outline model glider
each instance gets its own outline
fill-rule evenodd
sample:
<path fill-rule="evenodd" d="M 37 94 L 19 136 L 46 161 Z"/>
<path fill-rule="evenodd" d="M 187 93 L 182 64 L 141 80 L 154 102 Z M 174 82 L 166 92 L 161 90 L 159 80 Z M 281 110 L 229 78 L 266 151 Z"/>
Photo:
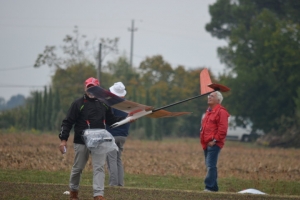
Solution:
<path fill-rule="evenodd" d="M 95 87 L 91 87 L 86 91 L 88 92 L 106 104 L 114 108 L 130 114 L 128 117 L 112 125 L 111 124 L 111 128 L 114 128 L 131 121 L 139 118 L 145 116 L 152 118 L 157 118 L 172 117 L 179 116 L 187 114 L 190 114 L 190 112 L 170 112 L 162 109 L 155 111 L 154 111 L 153 107 L 126 100 L 117 96 L 109 91 L 102 88 L 98 86 L 93 86 Z"/>
<path fill-rule="evenodd" d="M 212 83 L 207 69 L 203 69 L 200 74 L 201 95 L 190 98 L 177 102 L 155 109 L 153 107 L 126 100 L 115 95 L 109 91 L 104 89 L 100 86 L 96 86 L 88 88 L 87 92 L 91 94 L 108 105 L 114 108 L 130 114 L 127 118 L 111 125 L 111 128 L 114 128 L 139 118 L 145 116 L 152 118 L 157 118 L 172 117 L 186 115 L 192 112 L 170 112 L 163 109 L 188 101 L 202 96 L 207 95 L 215 91 L 219 91 L 226 92 L 230 90 L 228 87 L 218 84 Z"/>

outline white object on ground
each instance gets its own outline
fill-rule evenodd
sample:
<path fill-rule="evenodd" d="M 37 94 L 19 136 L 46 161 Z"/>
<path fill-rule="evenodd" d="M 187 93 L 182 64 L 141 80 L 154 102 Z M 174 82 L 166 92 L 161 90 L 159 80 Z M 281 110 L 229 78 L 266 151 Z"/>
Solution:
<path fill-rule="evenodd" d="M 66 191 L 62 194 L 69 195 L 71 193 L 68 191 Z"/>
<path fill-rule="evenodd" d="M 252 189 L 246 189 L 239 192 L 237 193 L 246 194 L 267 194 L 265 193 L 264 193 L 258 190 L 254 189 L 250 188 Z"/>

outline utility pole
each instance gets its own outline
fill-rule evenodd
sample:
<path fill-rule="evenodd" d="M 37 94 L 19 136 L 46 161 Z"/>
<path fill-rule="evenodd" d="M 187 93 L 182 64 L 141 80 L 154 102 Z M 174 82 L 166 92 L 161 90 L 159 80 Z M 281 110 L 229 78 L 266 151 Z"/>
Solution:
<path fill-rule="evenodd" d="M 98 66 L 97 75 L 97 79 L 100 81 L 98 82 L 102 81 L 101 78 L 101 69 L 102 57 L 101 59 L 102 53 L 102 45 L 103 44 L 99 43 L 99 47 L 98 58 Z"/>
<path fill-rule="evenodd" d="M 128 29 L 131 33 L 131 44 L 130 59 L 130 67 L 134 67 L 132 66 L 133 54 L 133 44 L 134 36 L 134 32 L 137 31 L 137 28 L 134 28 L 134 20 L 132 20 L 132 24 L 131 28 L 128 28 Z"/>

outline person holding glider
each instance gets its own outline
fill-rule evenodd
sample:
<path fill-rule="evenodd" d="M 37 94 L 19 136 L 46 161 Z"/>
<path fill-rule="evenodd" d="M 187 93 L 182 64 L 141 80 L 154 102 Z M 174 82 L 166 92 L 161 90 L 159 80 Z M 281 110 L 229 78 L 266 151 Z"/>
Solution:
<path fill-rule="evenodd" d="M 82 172 L 91 154 L 92 159 L 93 171 L 93 192 L 94 200 L 105 200 L 104 195 L 105 172 L 104 167 L 106 159 L 106 154 L 97 154 L 87 148 L 83 139 L 83 131 L 89 129 L 105 129 L 105 123 L 111 125 L 127 117 L 116 117 L 112 112 L 110 107 L 99 100 L 89 93 L 87 91 L 88 88 L 95 86 L 99 86 L 100 84 L 98 80 L 90 76 L 85 82 L 85 94 L 73 102 L 70 107 L 65 118 L 62 122 L 59 137 L 61 141 L 59 149 L 63 155 L 67 150 L 67 143 L 71 129 L 74 124 L 74 148 L 75 152 L 74 163 L 72 168 L 69 182 L 70 194 L 70 200 L 78 200 L 79 185 Z"/>

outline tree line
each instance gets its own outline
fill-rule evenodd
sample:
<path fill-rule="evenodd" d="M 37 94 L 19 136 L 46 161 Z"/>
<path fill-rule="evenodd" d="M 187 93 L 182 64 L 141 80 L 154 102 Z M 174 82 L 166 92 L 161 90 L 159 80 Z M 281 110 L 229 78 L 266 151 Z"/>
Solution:
<path fill-rule="evenodd" d="M 287 146 L 299 146 L 297 142 L 300 137 L 300 132 L 297 128 L 300 124 L 300 60 L 299 56 L 300 48 L 300 26 L 299 21 L 300 1 L 288 0 L 218 0 L 208 8 L 212 19 L 206 25 L 206 30 L 214 37 L 227 41 L 227 45 L 217 48 L 220 61 L 226 65 L 225 70 L 216 77 L 211 74 L 214 80 L 230 87 L 231 91 L 225 94 L 223 104 L 235 118 L 236 122 L 240 127 L 251 123 L 253 130 L 260 129 L 267 133 L 265 144 Z M 101 86 L 107 88 L 115 82 L 122 81 L 126 86 L 128 92 L 127 99 L 151 106 L 158 107 L 194 96 L 199 95 L 199 74 L 202 68 L 188 70 L 183 66 L 172 66 L 160 55 L 145 58 L 137 67 L 132 68 L 128 63 L 126 56 L 122 56 L 104 66 L 101 76 Z M 52 99 L 59 94 L 60 108 L 56 111 L 63 116 L 73 99 L 83 93 L 83 81 L 90 76 L 96 76 L 95 64 L 84 53 L 89 43 L 83 42 L 84 46 L 80 48 L 80 35 L 75 28 L 75 36 L 67 36 L 62 51 L 68 57 L 60 58 L 55 52 L 58 48 L 51 46 L 46 47 L 44 52 L 37 57 L 36 68 L 46 64 L 57 68 L 51 84 Z M 137 130 L 142 129 L 149 138 L 160 139 L 164 136 L 174 135 L 179 136 L 198 136 L 199 132 L 201 117 L 207 106 L 204 97 L 169 108 L 170 111 L 194 111 L 190 115 L 167 119 L 151 119 L 143 118 L 132 125 L 132 129 Z M 7 125 L 15 125 L 11 121 L 30 115 L 28 113 L 42 112 L 44 108 L 34 108 L 34 102 L 30 112 L 29 103 L 37 100 L 45 105 L 48 100 L 43 100 L 46 96 L 50 99 L 50 88 L 41 95 L 32 95 L 25 107 L 1 113 L 0 120 L 3 125 L 3 120 L 11 120 Z M 117 51 L 117 39 L 103 40 L 106 52 Z M 18 110 L 23 110 L 24 116 L 17 115 Z M 41 115 L 35 114 L 31 116 L 39 116 L 37 120 L 42 120 Z M 52 127 L 58 128 L 52 120 Z M 24 123 L 23 127 L 33 128 Z M 58 120 L 58 117 L 50 118 L 46 119 Z"/>
<path fill-rule="evenodd" d="M 121 81 L 125 84 L 127 92 L 126 99 L 157 108 L 194 96 L 200 95 L 199 75 L 201 69 L 187 70 L 182 66 L 173 69 L 170 64 L 165 61 L 162 56 L 154 56 L 145 59 L 140 65 L 139 69 L 131 68 L 126 57 L 121 57 L 113 62 L 109 62 L 107 68 L 111 69 L 102 74 L 101 86 L 107 89 L 115 82 Z M 84 94 L 84 81 L 89 77 L 96 75 L 96 69 L 91 63 L 85 62 L 72 65 L 64 69 L 60 68 L 56 70 L 50 86 L 44 88 L 44 91 L 34 91 L 26 101 L 26 105 L 2 113 L 0 117 L 1 128 L 8 128 L 13 127 L 18 130 L 35 130 L 56 132 L 58 133 L 60 129 L 60 124 L 72 102 Z M 131 131 L 138 130 L 144 133 L 146 137 L 150 139 L 161 140 L 163 136 L 198 136 L 201 117 L 206 108 L 206 98 L 200 99 L 201 98 L 169 108 L 168 111 L 190 111 L 192 114 L 180 117 L 159 119 L 141 118 L 131 125 Z"/>
<path fill-rule="evenodd" d="M 7 102 L 6 102 L 4 98 L 2 97 L 0 97 L 0 111 L 4 110 L 8 110 L 13 108 L 16 107 L 23 105 L 25 102 L 25 97 L 22 95 L 20 94 L 12 96 Z"/>

